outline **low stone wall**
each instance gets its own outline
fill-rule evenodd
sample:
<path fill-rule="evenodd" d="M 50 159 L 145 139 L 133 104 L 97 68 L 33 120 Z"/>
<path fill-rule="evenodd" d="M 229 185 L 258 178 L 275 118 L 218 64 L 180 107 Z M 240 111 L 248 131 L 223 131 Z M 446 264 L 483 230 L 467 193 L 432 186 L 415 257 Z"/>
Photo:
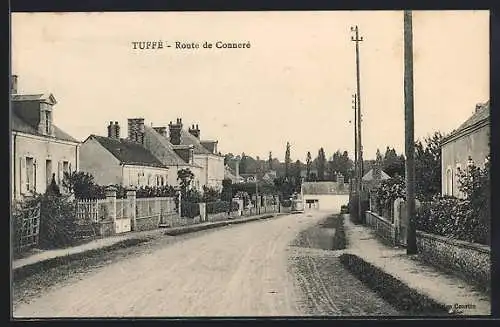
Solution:
<path fill-rule="evenodd" d="M 140 218 L 136 218 L 136 223 L 134 231 L 143 231 L 157 229 L 159 225 L 160 219 L 159 214 L 154 216 Z"/>
<path fill-rule="evenodd" d="M 491 274 L 490 270 L 491 264 L 490 254 L 491 250 L 488 246 L 450 239 L 440 236 L 417 231 L 417 250 L 422 259 L 429 263 L 453 272 L 457 273 L 471 282 L 479 286 L 488 293 L 491 289 Z"/>
<path fill-rule="evenodd" d="M 114 235 L 116 233 L 114 221 L 102 221 L 100 222 L 99 223 L 99 236 L 105 237 Z"/>
<path fill-rule="evenodd" d="M 390 245 L 395 245 L 396 238 L 395 237 L 395 228 L 393 224 L 389 221 L 375 213 L 371 211 L 365 211 L 366 220 L 366 224 L 374 229 L 375 233 L 386 243 Z"/>

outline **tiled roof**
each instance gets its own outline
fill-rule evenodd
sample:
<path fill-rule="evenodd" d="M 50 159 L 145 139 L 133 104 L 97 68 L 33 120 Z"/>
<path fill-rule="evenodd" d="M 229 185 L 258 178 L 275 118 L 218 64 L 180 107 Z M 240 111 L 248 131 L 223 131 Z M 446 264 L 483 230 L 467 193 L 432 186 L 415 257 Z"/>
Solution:
<path fill-rule="evenodd" d="M 140 144 L 123 139 L 117 139 L 94 135 L 89 136 L 95 139 L 99 143 L 122 163 L 125 164 L 166 168 L 166 166 L 148 150 Z"/>
<path fill-rule="evenodd" d="M 211 154 L 211 152 L 206 149 L 196 137 L 191 134 L 187 131 L 183 130 L 181 130 L 181 144 L 184 145 L 193 145 L 194 147 L 194 153 L 197 154 Z"/>
<path fill-rule="evenodd" d="M 52 137 L 50 136 L 44 135 L 38 132 L 37 128 L 31 125 L 20 117 L 14 112 L 12 112 L 11 119 L 11 130 L 44 137 Z M 54 138 L 56 139 L 74 142 L 80 142 L 53 124 L 54 132 Z"/>
<path fill-rule="evenodd" d="M 490 105 L 489 101 L 486 102 L 482 104 L 479 104 L 477 109 L 472 116 L 471 116 L 463 123 L 456 129 L 449 134 L 449 135 L 445 137 L 444 141 L 448 140 L 459 133 L 467 128 L 472 126 L 480 122 L 489 118 L 490 112 Z"/>
<path fill-rule="evenodd" d="M 145 125 L 144 128 L 145 133 L 149 135 L 147 136 L 153 137 L 160 143 L 162 144 L 164 148 L 167 155 L 160 159 L 165 165 L 170 166 L 192 166 L 200 168 L 200 166 L 196 165 L 191 165 L 187 163 L 180 157 L 177 154 L 173 149 L 173 145 L 169 142 L 167 138 L 163 136 L 156 131 L 152 127 Z"/>
<path fill-rule="evenodd" d="M 365 181 L 369 181 L 374 180 L 373 173 L 373 169 L 369 169 L 371 170 L 369 171 L 363 176 L 362 180 Z M 388 174 L 381 170 L 381 180 L 385 180 L 390 179 L 390 176 Z"/>

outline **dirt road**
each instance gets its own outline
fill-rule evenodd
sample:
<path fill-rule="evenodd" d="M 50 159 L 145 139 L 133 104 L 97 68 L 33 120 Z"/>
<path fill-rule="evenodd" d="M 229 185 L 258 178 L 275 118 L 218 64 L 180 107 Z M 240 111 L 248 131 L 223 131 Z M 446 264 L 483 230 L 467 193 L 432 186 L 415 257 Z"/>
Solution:
<path fill-rule="evenodd" d="M 269 220 L 249 223 L 207 232 L 156 248 L 146 253 L 109 264 L 88 274 L 81 279 L 55 287 L 28 303 L 19 303 L 14 309 L 14 317 L 76 317 L 219 316 L 292 316 L 318 314 L 317 310 L 305 310 L 301 300 L 305 298 L 297 282 L 297 277 L 290 267 L 290 257 L 297 258 L 297 247 L 292 245 L 300 232 L 312 227 L 325 218 L 325 214 L 315 213 L 284 216 Z M 390 315 L 392 309 L 369 291 L 362 301 L 376 302 L 378 307 L 386 307 Z M 345 296 L 349 293 L 348 284 L 343 283 L 344 291 L 337 287 L 337 296 Z M 304 277 L 302 272 L 300 278 L 322 279 L 316 268 L 316 275 Z M 324 290 L 325 284 L 316 280 L 315 285 Z M 335 304 L 328 307 L 335 309 L 339 307 Z M 329 313 L 322 310 L 319 314 Z M 344 303 L 353 302 L 348 299 Z M 315 293 L 310 289 L 308 293 Z"/>

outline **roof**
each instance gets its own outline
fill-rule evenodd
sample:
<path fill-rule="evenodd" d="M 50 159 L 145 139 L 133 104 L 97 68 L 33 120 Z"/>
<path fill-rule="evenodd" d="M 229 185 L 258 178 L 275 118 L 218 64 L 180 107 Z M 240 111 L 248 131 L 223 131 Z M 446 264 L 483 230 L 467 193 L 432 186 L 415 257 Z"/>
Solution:
<path fill-rule="evenodd" d="M 157 167 L 162 168 L 167 168 L 164 164 L 142 145 L 125 139 L 117 139 L 94 135 L 89 136 L 95 139 L 99 143 L 123 164 Z"/>
<path fill-rule="evenodd" d="M 363 181 L 370 181 L 375 180 L 373 176 L 374 171 L 373 168 L 369 170 L 362 178 Z M 391 178 L 389 175 L 382 170 L 381 171 L 381 176 L 380 180 L 386 180 Z"/>
<path fill-rule="evenodd" d="M 187 131 L 186 131 L 182 129 L 181 132 L 181 144 L 184 145 L 193 145 L 194 147 L 194 153 L 197 154 L 213 154 L 204 147 L 198 139 Z"/>
<path fill-rule="evenodd" d="M 484 121 L 488 121 L 490 113 L 490 102 L 486 101 L 485 103 L 478 104 L 476 110 L 472 116 L 471 116 L 463 123 L 456 129 L 443 139 L 443 143 L 451 139 L 465 130 L 479 123 Z"/>
<path fill-rule="evenodd" d="M 20 117 L 14 112 L 12 112 L 11 119 L 11 129 L 14 131 L 21 132 L 34 135 L 51 138 L 53 136 L 49 136 L 39 133 L 37 128 L 31 125 Z M 61 140 L 79 143 L 80 142 L 62 130 L 58 127 L 56 125 L 52 124 L 54 130 L 54 134 L 53 138 Z"/>
<path fill-rule="evenodd" d="M 12 102 L 13 101 L 36 101 L 47 102 L 52 104 L 56 104 L 57 102 L 55 98 L 52 94 L 48 93 L 50 94 L 15 94 L 11 95 Z"/>
<path fill-rule="evenodd" d="M 149 136 L 154 137 L 158 142 L 162 144 L 167 155 L 161 158 L 161 160 L 165 165 L 170 166 L 194 166 L 200 168 L 200 166 L 196 165 L 192 165 L 185 162 L 181 157 L 177 155 L 173 148 L 174 147 L 168 140 L 168 139 L 160 134 L 150 126 L 144 125 L 144 129 L 145 133 Z"/>

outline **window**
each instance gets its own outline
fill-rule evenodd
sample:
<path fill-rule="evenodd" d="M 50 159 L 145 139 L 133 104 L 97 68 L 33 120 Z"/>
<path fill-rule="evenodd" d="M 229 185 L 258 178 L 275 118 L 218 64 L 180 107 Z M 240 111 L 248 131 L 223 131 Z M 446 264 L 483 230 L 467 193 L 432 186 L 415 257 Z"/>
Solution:
<path fill-rule="evenodd" d="M 50 134 L 51 127 L 50 124 L 50 113 L 49 111 L 45 111 L 45 127 L 46 131 L 45 129 L 46 134 Z"/>
<path fill-rule="evenodd" d="M 48 159 L 46 161 L 46 182 L 47 188 L 50 184 L 52 179 L 52 161 Z"/>
<path fill-rule="evenodd" d="M 26 190 L 32 192 L 36 191 L 36 182 L 35 184 L 36 178 L 36 171 L 34 158 L 30 157 L 26 157 Z"/>
<path fill-rule="evenodd" d="M 448 168 L 446 172 L 446 194 L 452 196 L 453 194 L 453 176 L 452 169 L 450 168 Z"/>

